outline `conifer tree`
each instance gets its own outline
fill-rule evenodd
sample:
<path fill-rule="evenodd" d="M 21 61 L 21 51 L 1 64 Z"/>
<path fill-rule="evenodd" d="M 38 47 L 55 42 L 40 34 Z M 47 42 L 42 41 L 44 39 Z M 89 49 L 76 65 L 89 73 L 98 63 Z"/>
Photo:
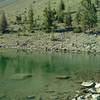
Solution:
<path fill-rule="evenodd" d="M 53 23 L 53 13 L 51 9 L 50 3 L 49 1 L 48 7 L 45 8 L 44 13 L 44 26 L 46 30 L 46 32 L 51 32 L 52 27 Z"/>
<path fill-rule="evenodd" d="M 4 11 L 3 10 L 1 17 L 0 30 L 2 33 L 6 33 L 7 31 L 7 29 L 8 25 L 6 16 Z"/>
<path fill-rule="evenodd" d="M 34 15 L 32 5 L 29 10 L 29 17 L 28 15 L 29 19 L 29 31 L 33 32 L 31 31 L 33 31 L 34 23 Z"/>
<path fill-rule="evenodd" d="M 76 13 L 75 17 L 75 21 L 78 26 L 80 25 L 81 17 L 81 10 L 80 7 Z"/>
<path fill-rule="evenodd" d="M 82 9 L 81 16 L 82 14 L 81 19 L 81 27 L 82 27 L 84 31 L 88 29 L 90 30 L 90 29 L 95 27 L 97 22 L 97 12 L 95 6 L 92 2 L 91 0 L 82 0 L 81 5 L 82 5 Z"/>
<path fill-rule="evenodd" d="M 63 0 L 61 0 L 59 5 L 58 14 L 58 20 L 59 22 L 63 22 L 64 18 L 64 15 L 65 5 Z"/>
<path fill-rule="evenodd" d="M 70 7 L 69 7 L 67 12 L 64 18 L 65 27 L 71 28 L 72 26 L 72 20 L 73 22 L 71 12 L 70 10 Z"/>
<path fill-rule="evenodd" d="M 63 0 L 60 1 L 59 9 L 60 11 L 64 11 L 65 9 L 65 5 Z"/>

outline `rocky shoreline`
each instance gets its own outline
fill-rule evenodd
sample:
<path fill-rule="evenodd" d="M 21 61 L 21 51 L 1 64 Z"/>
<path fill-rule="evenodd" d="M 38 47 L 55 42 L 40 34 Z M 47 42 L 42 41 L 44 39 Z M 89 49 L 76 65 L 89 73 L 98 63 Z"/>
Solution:
<path fill-rule="evenodd" d="M 100 83 L 91 81 L 86 81 L 88 82 L 84 82 L 80 85 L 82 86 L 79 92 L 78 90 L 76 96 L 71 100 L 100 100 Z"/>
<path fill-rule="evenodd" d="M 51 35 L 50 35 L 46 33 L 33 33 L 32 35 L 26 36 L 19 36 L 15 34 L 11 34 L 1 35 L 0 38 L 0 48 L 12 48 L 10 49 L 14 48 L 20 50 L 20 49 L 25 50 L 33 51 L 34 50 L 39 51 L 60 52 L 65 52 L 63 53 L 71 52 L 82 53 L 82 52 L 95 54 L 98 53 L 99 55 L 100 51 L 100 36 L 96 35 L 90 35 L 81 33 L 77 33 L 77 34 L 72 33 L 68 32 L 70 33 L 64 33 L 64 38 L 63 40 L 53 41 L 51 39 Z M 55 38 L 59 38 L 59 34 L 61 33 L 56 33 L 54 34 Z"/>

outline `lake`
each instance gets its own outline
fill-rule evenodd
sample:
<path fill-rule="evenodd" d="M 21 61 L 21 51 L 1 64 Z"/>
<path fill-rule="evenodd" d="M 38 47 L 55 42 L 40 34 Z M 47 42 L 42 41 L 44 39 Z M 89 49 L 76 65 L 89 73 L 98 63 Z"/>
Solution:
<path fill-rule="evenodd" d="M 34 52 L 30 53 L 25 51 L 11 50 L 7 49 L 9 50 L 0 49 L 0 96 L 4 95 L 2 100 L 26 100 L 28 99 L 24 99 L 28 96 L 33 96 L 33 95 L 37 98 L 34 100 L 68 100 L 67 98 L 74 95 L 76 90 L 80 88 L 80 85 L 82 81 L 88 80 L 92 80 L 99 81 L 100 73 L 100 55 L 92 55 L 82 54 L 68 53 L 64 54 L 60 53 L 48 53 Z M 12 76 L 16 74 L 32 74 L 32 77 L 26 79 L 20 80 L 15 80 L 11 79 Z M 56 76 L 60 75 L 58 76 L 63 75 L 70 77 L 69 79 L 65 79 L 59 80 L 61 79 L 56 79 Z M 59 99 L 51 99 L 53 98 L 61 98 Z M 43 99 L 38 99 L 40 98 L 45 98 Z"/>

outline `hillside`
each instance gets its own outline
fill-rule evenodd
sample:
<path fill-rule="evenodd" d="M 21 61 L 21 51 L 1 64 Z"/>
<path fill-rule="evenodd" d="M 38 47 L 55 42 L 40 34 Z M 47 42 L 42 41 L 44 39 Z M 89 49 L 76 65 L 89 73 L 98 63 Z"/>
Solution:
<path fill-rule="evenodd" d="M 0 6 L 1 10 L 5 10 L 6 12 L 10 14 L 22 12 L 25 8 L 29 8 L 30 5 L 33 4 L 34 12 L 37 14 L 41 15 L 42 12 L 45 6 L 47 6 L 48 2 L 48 0 L 5 0 L 7 1 L 2 1 L 0 2 Z M 67 5 L 66 8 L 66 10 L 68 6 L 69 7 L 70 5 L 71 9 L 75 9 L 73 10 L 77 9 L 78 5 L 79 7 L 79 2 L 82 0 L 64 0 L 66 5 Z M 59 5 L 60 0 L 50 0 L 51 4 L 51 6 L 56 8 L 57 10 L 57 6 Z"/>

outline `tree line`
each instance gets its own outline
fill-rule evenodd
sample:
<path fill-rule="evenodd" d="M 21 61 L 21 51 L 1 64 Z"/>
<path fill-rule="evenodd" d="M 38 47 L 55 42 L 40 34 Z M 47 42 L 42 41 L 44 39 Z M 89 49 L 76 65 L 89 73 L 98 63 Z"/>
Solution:
<path fill-rule="evenodd" d="M 65 29 L 73 29 L 73 31 L 78 32 L 83 32 L 81 31 L 86 32 L 88 30 L 90 30 L 96 27 L 97 25 L 98 20 L 97 11 L 97 7 L 98 9 L 100 5 L 100 1 L 99 0 L 95 0 L 95 3 L 90 0 L 83 0 L 81 1 L 81 5 L 75 13 L 74 14 L 72 10 L 71 12 L 71 6 L 67 7 L 67 12 L 66 10 L 66 6 L 63 0 L 60 0 L 59 7 L 58 5 L 58 10 L 54 9 L 54 8 L 52 9 L 50 1 L 48 2 L 48 6 L 46 7 L 45 8 L 43 12 L 43 18 L 44 16 L 42 27 L 43 25 L 42 29 L 44 30 L 48 33 L 53 31 L 53 30 L 57 29 L 57 24 L 64 25 Z M 38 19 L 39 21 L 39 15 L 36 21 L 36 18 L 35 20 L 34 14 L 33 7 L 31 6 L 28 11 L 28 16 L 25 16 L 25 24 L 26 22 L 29 26 L 28 30 L 31 32 L 34 32 L 34 27 L 36 27 L 36 23 Z M 6 33 L 7 31 L 8 24 L 5 12 L 3 12 L 1 17 L 0 30 L 2 33 Z M 20 17 L 22 16 L 16 16 L 17 25 L 18 24 L 20 24 L 22 18 Z M 75 25 L 73 25 L 73 22 L 75 22 Z M 76 17 L 73 17 L 73 13 L 74 15 Z"/>

